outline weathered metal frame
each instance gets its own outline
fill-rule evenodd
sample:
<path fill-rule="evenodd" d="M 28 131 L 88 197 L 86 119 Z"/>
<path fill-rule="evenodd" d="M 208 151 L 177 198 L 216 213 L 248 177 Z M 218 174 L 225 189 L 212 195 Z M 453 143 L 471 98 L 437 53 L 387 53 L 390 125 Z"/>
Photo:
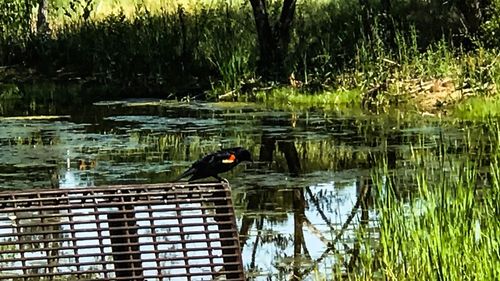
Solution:
<path fill-rule="evenodd" d="M 89 188 L 13 191 L 0 193 L 0 279 L 19 280 L 228 280 L 244 280 L 243 268 L 237 230 L 229 185 L 224 183 L 207 183 L 193 184 L 165 183 L 142 185 L 118 185 Z"/>

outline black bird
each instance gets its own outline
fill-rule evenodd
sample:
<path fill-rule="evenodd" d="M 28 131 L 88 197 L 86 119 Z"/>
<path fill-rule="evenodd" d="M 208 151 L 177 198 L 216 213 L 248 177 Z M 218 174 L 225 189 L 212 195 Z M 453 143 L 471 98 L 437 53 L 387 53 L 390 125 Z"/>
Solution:
<path fill-rule="evenodd" d="M 191 176 L 188 181 L 190 182 L 195 180 L 209 177 L 213 177 L 220 181 L 227 181 L 217 174 L 229 171 L 243 161 L 248 161 L 253 162 L 251 154 L 249 151 L 241 147 L 235 147 L 233 148 L 223 149 L 214 153 L 207 155 L 201 159 L 192 164 L 190 168 L 178 177 L 175 181 L 178 181 L 184 177 Z"/>

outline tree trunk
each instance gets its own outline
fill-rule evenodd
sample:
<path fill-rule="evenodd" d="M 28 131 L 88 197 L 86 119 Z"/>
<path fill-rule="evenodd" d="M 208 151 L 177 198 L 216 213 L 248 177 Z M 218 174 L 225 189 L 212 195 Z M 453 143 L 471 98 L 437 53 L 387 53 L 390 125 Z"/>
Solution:
<path fill-rule="evenodd" d="M 279 20 L 274 25 L 271 25 L 266 5 L 266 0 L 250 0 L 252 6 L 256 27 L 259 46 L 259 52 L 260 56 L 258 64 L 258 72 L 265 78 L 270 78 L 273 76 L 277 76 L 281 79 L 286 79 L 284 62 L 288 51 L 288 46 L 290 42 L 290 31 L 295 11 L 296 4 L 296 0 L 284 0 Z"/>
<path fill-rule="evenodd" d="M 276 137 L 270 136 L 265 133 L 263 133 L 261 137 L 261 143 L 259 157 L 259 162 L 264 163 L 262 162 L 267 162 L 263 164 L 265 165 L 269 165 L 273 160 L 273 154 L 275 150 Z"/>
<path fill-rule="evenodd" d="M 367 36 L 367 38 L 371 38 L 372 26 L 371 28 L 372 18 L 372 14 L 371 7 L 368 1 L 369 0 L 359 0 L 359 3 L 361 7 L 362 15 L 362 22 L 365 36 Z"/>
<path fill-rule="evenodd" d="M 37 29 L 37 33 L 42 34 L 46 34 L 50 32 L 50 30 L 47 18 L 48 16 L 48 0 L 38 0 L 38 6 L 37 25 L 36 23 Z"/>
<path fill-rule="evenodd" d="M 276 30 L 277 30 L 278 46 L 278 54 L 279 63 L 284 64 L 285 59 L 288 52 L 288 46 L 290 42 L 290 32 L 291 26 L 294 16 L 296 4 L 296 0 L 285 0 L 282 9 L 279 21 Z M 280 65 L 281 68 L 285 65 Z"/>
<path fill-rule="evenodd" d="M 301 272 L 301 264 L 303 249 L 304 241 L 305 243 L 304 237 L 303 226 L 305 217 L 305 198 L 303 189 L 296 189 L 293 193 L 294 222 L 294 253 L 293 274 L 291 280 L 295 281 L 302 280 L 303 276 Z"/>
<path fill-rule="evenodd" d="M 276 60 L 276 43 L 273 37 L 273 33 L 269 21 L 265 0 L 250 0 L 253 10 L 259 46 L 259 52 L 260 56 L 258 64 L 258 72 L 264 76 L 268 76 L 269 74 L 267 68 L 269 64 L 273 65 Z"/>
<path fill-rule="evenodd" d="M 285 156 L 289 172 L 292 176 L 298 176 L 301 172 L 300 158 L 299 157 L 295 145 L 293 141 L 281 141 L 278 145 L 279 149 Z"/>

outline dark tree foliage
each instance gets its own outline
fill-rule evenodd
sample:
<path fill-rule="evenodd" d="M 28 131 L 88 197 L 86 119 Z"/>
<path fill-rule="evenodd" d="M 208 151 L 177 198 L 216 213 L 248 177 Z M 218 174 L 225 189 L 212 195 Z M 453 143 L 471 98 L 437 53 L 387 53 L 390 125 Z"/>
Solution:
<path fill-rule="evenodd" d="M 489 12 L 489 8 L 492 4 L 491 0 L 453 0 L 449 2 L 457 9 L 460 16 L 463 22 L 465 30 L 464 31 L 465 37 L 462 43 L 467 50 L 473 48 L 473 42 L 471 41 L 471 37 L 479 36 L 481 32 L 481 25 L 489 20 L 490 16 L 488 12 Z"/>
<path fill-rule="evenodd" d="M 426 1 L 412 1 L 408 4 L 404 1 L 384 0 L 377 2 L 365 0 L 358 0 L 364 37 L 370 39 L 375 29 L 382 34 L 387 46 L 392 48 L 396 47 L 396 34 L 399 29 L 406 30 L 408 25 L 416 24 L 412 21 L 419 18 L 412 18 L 408 12 L 423 11 L 429 13 L 423 17 L 431 17 L 433 22 L 429 23 L 430 27 L 423 31 L 428 33 L 427 39 L 429 43 L 440 38 L 445 34 L 456 34 L 460 36 L 453 36 L 453 41 L 467 49 L 474 48 L 473 39 L 480 35 L 481 27 L 489 18 L 487 10 L 492 4 L 491 0 L 462 0 L 440 1 L 436 0 Z M 296 0 L 283 0 L 281 8 L 281 13 L 275 20 L 269 10 L 270 2 L 265 0 L 250 0 L 255 20 L 259 47 L 258 73 L 264 77 L 277 80 L 284 79 L 287 75 L 284 63 L 288 54 L 288 48 L 290 41 L 290 34 L 296 6 Z"/>
<path fill-rule="evenodd" d="M 382 29 L 387 35 L 385 38 L 390 45 L 394 43 L 395 35 L 397 29 L 407 29 L 403 26 L 421 23 L 424 19 L 428 19 L 427 26 L 422 26 L 422 32 L 428 32 L 426 38 L 432 42 L 432 39 L 437 39 L 443 35 L 453 34 L 453 42 L 470 50 L 474 47 L 473 40 L 482 35 L 482 25 L 491 19 L 492 4 L 492 0 L 459 0 L 443 1 L 439 0 L 423 1 L 411 1 L 407 3 L 403 1 L 386 0 L 382 0 L 378 3 L 366 0 L 357 0 L 360 7 L 363 26 L 363 32 L 366 37 L 370 39 L 376 19 L 377 21 L 377 28 Z"/>

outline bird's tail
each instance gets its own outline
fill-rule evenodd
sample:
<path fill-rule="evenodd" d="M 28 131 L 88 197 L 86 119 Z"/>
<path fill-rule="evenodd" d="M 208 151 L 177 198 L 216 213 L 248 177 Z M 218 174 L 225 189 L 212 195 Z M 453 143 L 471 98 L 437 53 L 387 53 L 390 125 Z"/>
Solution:
<path fill-rule="evenodd" d="M 194 174 L 195 170 L 196 169 L 190 168 L 192 169 L 189 169 L 173 180 L 172 182 L 177 182 L 184 178 L 193 174 Z"/>

